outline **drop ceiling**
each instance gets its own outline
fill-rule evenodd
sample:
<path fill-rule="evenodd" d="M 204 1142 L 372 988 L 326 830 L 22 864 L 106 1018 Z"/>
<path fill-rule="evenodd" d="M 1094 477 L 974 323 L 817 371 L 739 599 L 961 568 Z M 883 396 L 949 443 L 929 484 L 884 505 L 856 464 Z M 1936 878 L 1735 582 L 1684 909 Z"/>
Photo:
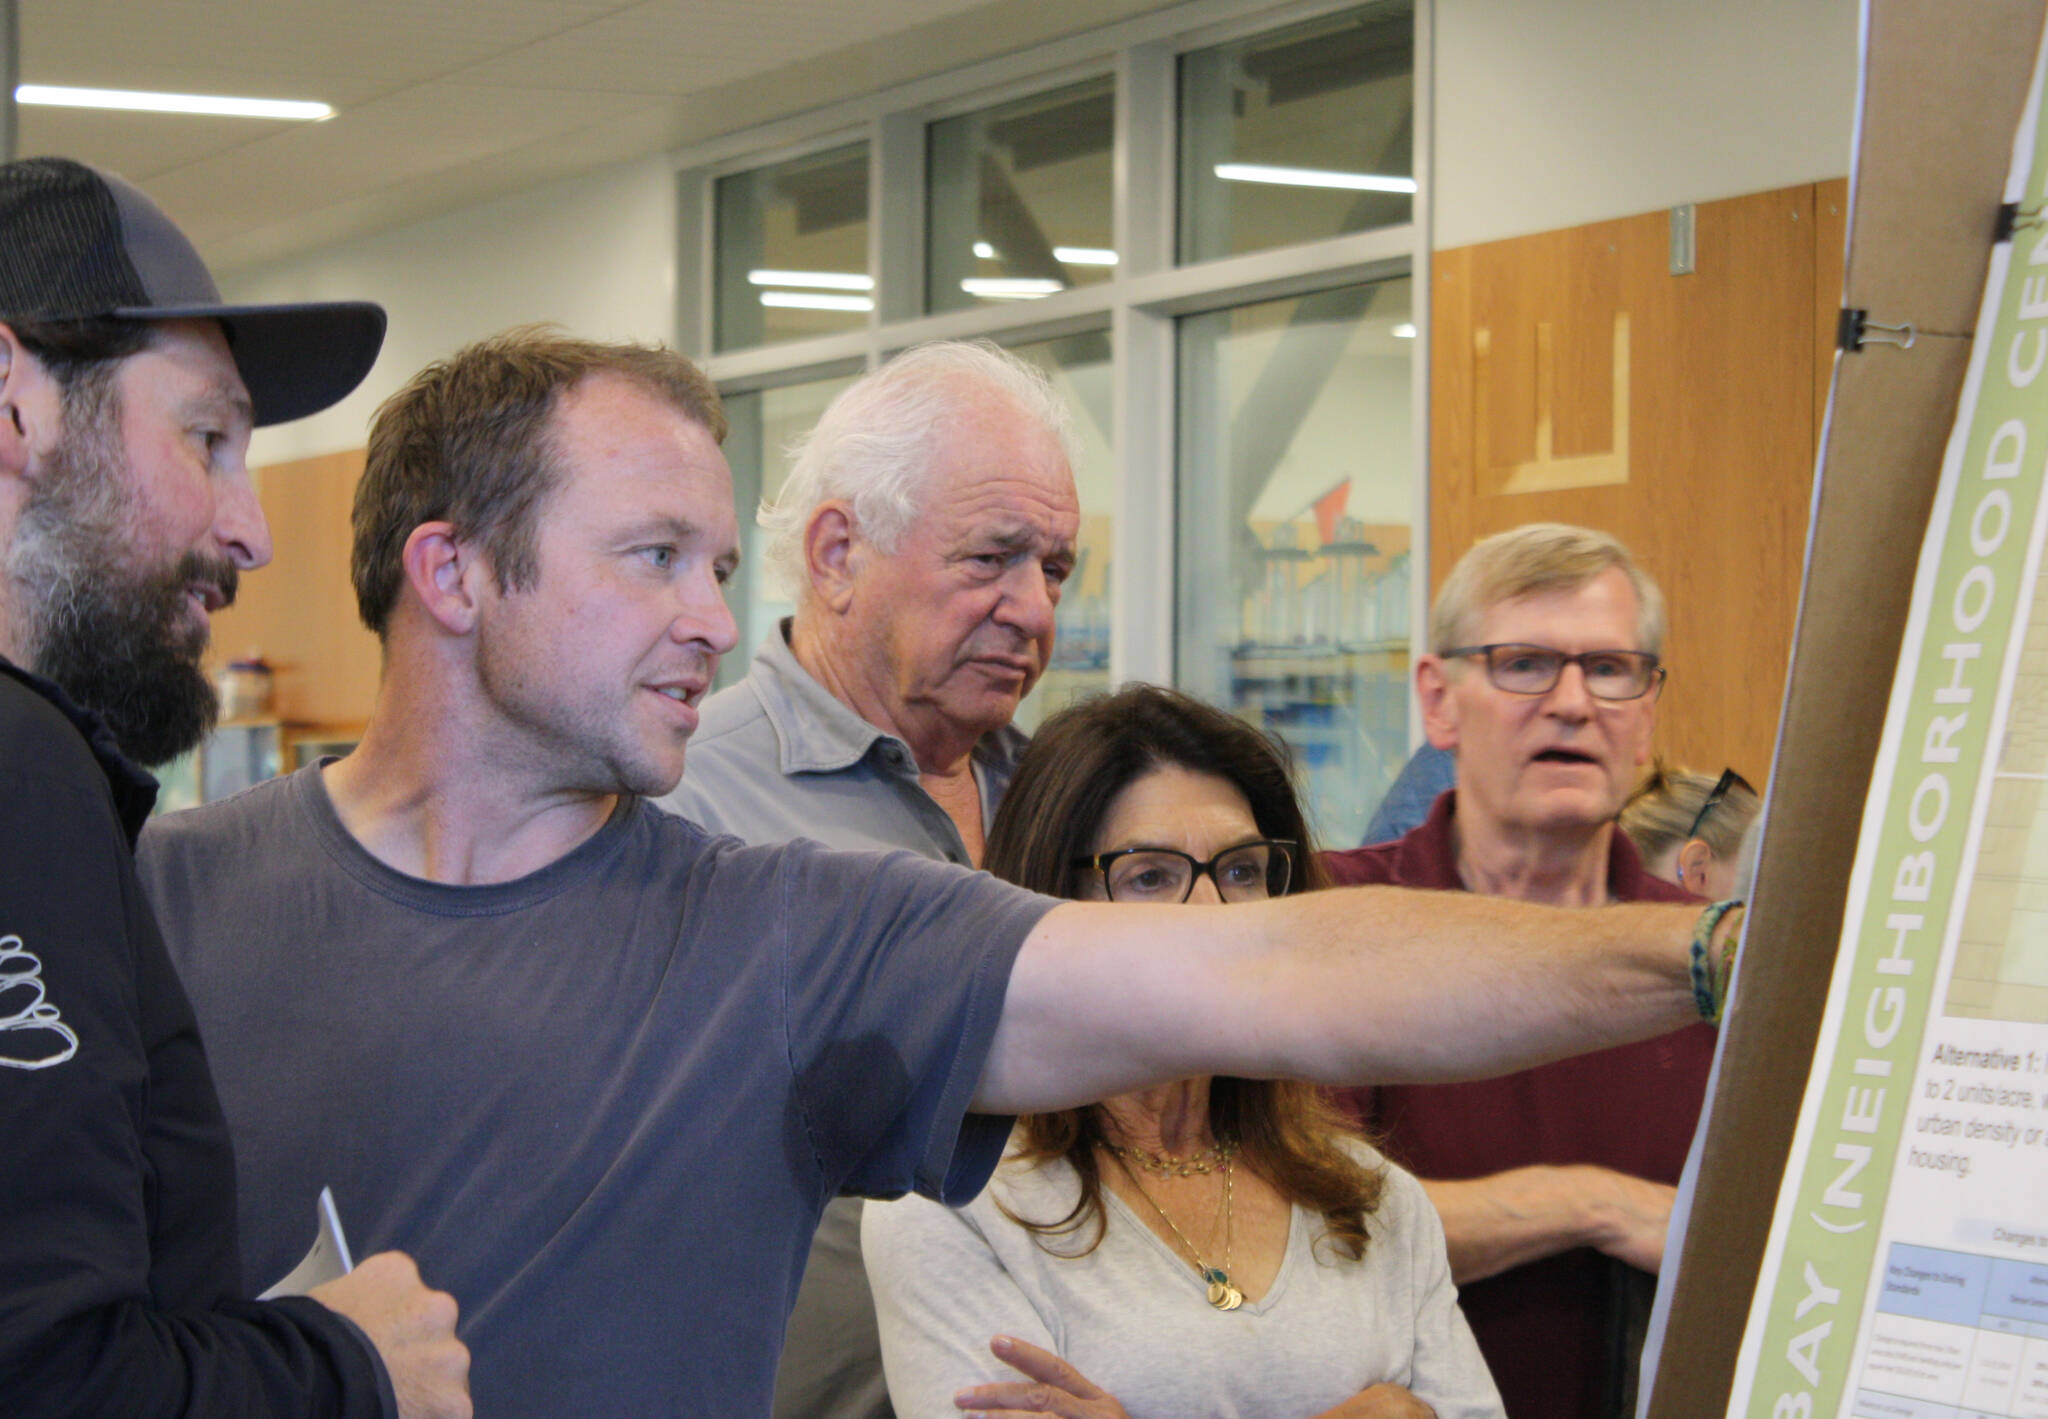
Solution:
<path fill-rule="evenodd" d="M 186 229 L 216 269 L 232 270 L 576 173 L 650 154 L 1151 9 L 1155 0 L 464 0 L 19 0 L 21 82 L 322 101 L 340 111 L 326 122 L 300 123 L 21 107 L 19 153 L 64 153 L 120 172 L 149 190 Z"/>

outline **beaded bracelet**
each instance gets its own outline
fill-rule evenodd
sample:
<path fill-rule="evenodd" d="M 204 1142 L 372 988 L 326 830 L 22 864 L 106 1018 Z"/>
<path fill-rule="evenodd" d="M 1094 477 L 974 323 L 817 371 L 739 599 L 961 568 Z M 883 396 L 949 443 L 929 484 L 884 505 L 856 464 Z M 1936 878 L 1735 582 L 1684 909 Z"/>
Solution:
<path fill-rule="evenodd" d="M 1696 1007 L 1703 1020 L 1718 1024 L 1725 1006 L 1728 986 L 1731 979 L 1744 902 L 1732 899 L 1715 902 L 1704 909 L 1695 925 L 1690 948 L 1690 977 Z M 1719 925 L 1730 913 L 1734 914 L 1718 962 L 1713 951 L 1713 935 Z"/>

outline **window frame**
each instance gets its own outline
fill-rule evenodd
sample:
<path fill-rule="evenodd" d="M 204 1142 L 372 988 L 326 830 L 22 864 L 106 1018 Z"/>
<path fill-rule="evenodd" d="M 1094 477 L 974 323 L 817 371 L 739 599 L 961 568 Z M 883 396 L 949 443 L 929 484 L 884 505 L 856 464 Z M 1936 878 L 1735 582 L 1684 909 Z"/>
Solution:
<path fill-rule="evenodd" d="M 1410 626 L 1421 639 L 1430 582 L 1428 508 L 1434 0 L 1415 0 L 1414 167 L 1418 185 L 1410 223 L 1182 265 L 1176 265 L 1178 64 L 1183 54 L 1356 8 L 1357 0 L 1294 0 L 1279 4 L 1192 1 L 727 135 L 670 154 L 677 195 L 676 338 L 724 391 L 750 392 L 878 365 L 896 351 L 925 340 L 985 337 L 1009 346 L 1107 327 L 1113 358 L 1111 448 L 1120 473 L 1115 504 L 1110 598 L 1111 682 L 1175 682 L 1176 606 L 1175 517 L 1176 444 L 1177 322 L 1182 317 L 1406 273 L 1413 280 L 1412 446 L 1414 450 L 1415 567 Z M 924 314 L 927 125 L 1106 74 L 1114 76 L 1113 233 L 1120 260 L 1112 278 L 1029 302 L 986 304 L 936 315 Z M 715 183 L 721 177 L 862 140 L 869 144 L 869 268 L 877 280 L 877 304 L 859 330 L 713 353 Z M 1421 742 L 1411 691 L 1410 739 Z"/>

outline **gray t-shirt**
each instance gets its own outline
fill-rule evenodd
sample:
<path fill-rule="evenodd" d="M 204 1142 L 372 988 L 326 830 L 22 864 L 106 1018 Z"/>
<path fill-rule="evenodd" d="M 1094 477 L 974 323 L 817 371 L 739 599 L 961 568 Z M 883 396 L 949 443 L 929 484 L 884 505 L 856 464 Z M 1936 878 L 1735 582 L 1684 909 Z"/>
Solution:
<path fill-rule="evenodd" d="M 930 858 L 964 864 L 970 859 L 955 822 L 925 790 L 907 744 L 864 720 L 803 669 L 788 644 L 788 619 L 758 648 L 744 681 L 710 696 L 688 750 L 688 771 L 676 790 L 659 804 L 711 830 L 760 844 L 810 837 L 840 849 L 906 849 Z M 840 1198 L 829 1204 L 819 1226 L 789 1325 L 774 1404 L 774 1419 L 890 1419 L 874 1311 L 860 1253 L 860 1199 Z M 987 826 L 1028 741 L 1021 732 L 1005 727 L 977 744 L 972 763 Z"/>
<path fill-rule="evenodd" d="M 454 888 L 398 874 L 366 853 L 339 823 L 315 768 L 151 826 L 138 864 L 200 1018 L 235 1142 L 245 1276 L 260 1287 L 290 1268 L 311 1240 L 316 1192 L 330 1184 L 356 1254 L 401 1247 L 460 1302 L 478 1412 L 494 1419 L 766 1413 L 782 1330 L 813 1225 L 835 1192 L 971 1197 L 997 1158 L 1008 1121 L 967 1115 L 1017 949 L 1052 901 L 908 854 L 836 854 L 810 843 L 750 848 L 628 799 L 595 836 L 548 867 L 509 884 Z"/>
<path fill-rule="evenodd" d="M 864 1209 L 863 1247 L 875 1292 L 891 1397 L 902 1419 L 938 1419 L 959 1414 L 951 1396 L 963 1386 L 1023 1378 L 989 1353 L 990 1337 L 1008 1333 L 1054 1351 L 1119 1400 L 1132 1419 L 1306 1419 L 1381 1381 L 1405 1385 L 1444 1419 L 1502 1419 L 1501 1400 L 1455 1298 L 1440 1220 L 1416 1179 L 1391 1166 L 1363 1258 L 1348 1260 L 1326 1243 L 1323 1219 L 1295 1206 L 1283 1266 L 1264 1295 L 1227 1314 L 1208 1306 L 1202 1278 L 1116 1194 L 1103 1190 L 1107 1221 L 1100 1245 L 1080 1256 L 1095 1230 L 1040 1239 L 1003 1212 L 1048 1223 L 1070 1214 L 1080 1192 L 1072 1167 L 1058 1159 L 1039 1168 L 1005 1163 L 984 1193 L 958 1212 L 913 1198 Z M 1359 1142 L 1355 1156 L 1376 1167 L 1379 1156 Z"/>

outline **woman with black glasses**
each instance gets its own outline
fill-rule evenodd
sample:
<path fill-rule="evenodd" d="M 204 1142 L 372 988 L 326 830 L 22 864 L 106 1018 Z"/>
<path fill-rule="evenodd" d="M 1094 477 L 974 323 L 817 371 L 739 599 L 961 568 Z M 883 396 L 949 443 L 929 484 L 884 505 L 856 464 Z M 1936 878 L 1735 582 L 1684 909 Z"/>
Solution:
<path fill-rule="evenodd" d="M 918 1199 L 866 1209 L 862 1244 L 877 1304 L 892 1404 L 903 1419 L 1023 1410 L 1108 1419 L 1151 1416 L 1499 1416 L 1501 1403 L 1454 1298 L 1440 1224 L 1417 1183 L 1352 1135 L 1309 1086 L 1205 1076 L 1019 1121 L 1010 1155 L 983 1196 L 958 1213 Z M 992 824 L 985 865 L 1000 877 L 1061 897 L 1151 903 L 1252 901 L 1325 885 L 1281 749 L 1240 720 L 1172 691 L 1141 686 L 1055 714 L 1038 732 Z"/>

